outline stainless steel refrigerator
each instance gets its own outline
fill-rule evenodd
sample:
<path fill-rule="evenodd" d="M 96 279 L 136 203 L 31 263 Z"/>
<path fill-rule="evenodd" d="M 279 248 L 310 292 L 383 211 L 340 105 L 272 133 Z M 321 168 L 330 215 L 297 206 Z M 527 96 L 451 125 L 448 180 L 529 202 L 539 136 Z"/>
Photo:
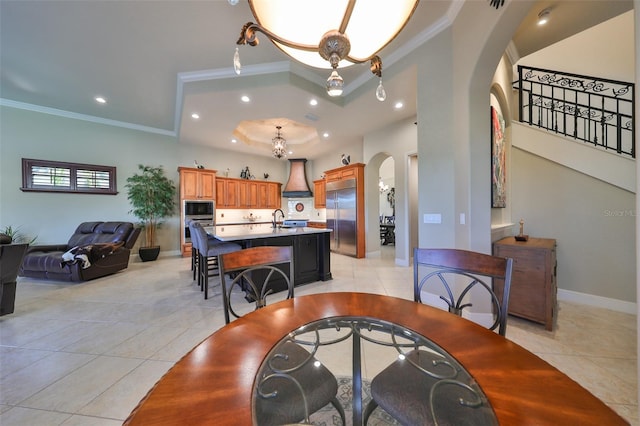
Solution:
<path fill-rule="evenodd" d="M 357 234 L 356 221 L 357 217 L 356 206 L 356 178 L 326 183 L 326 214 L 327 228 L 332 229 L 331 250 L 338 253 L 352 256 L 356 256 L 357 252 Z"/>

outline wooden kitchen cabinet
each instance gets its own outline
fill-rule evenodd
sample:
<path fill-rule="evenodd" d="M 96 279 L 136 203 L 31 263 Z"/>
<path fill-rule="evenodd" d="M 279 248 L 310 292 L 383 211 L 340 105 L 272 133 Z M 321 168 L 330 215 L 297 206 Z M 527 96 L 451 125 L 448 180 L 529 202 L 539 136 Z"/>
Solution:
<path fill-rule="evenodd" d="M 216 170 L 201 169 L 184 167 L 178 167 L 180 179 L 179 189 L 180 201 L 180 214 L 181 222 L 185 223 L 185 200 L 216 200 L 217 185 L 216 178 Z M 188 240 L 184 230 L 186 225 L 180 227 L 180 244 L 182 256 L 191 256 L 191 252 L 192 244 Z"/>
<path fill-rule="evenodd" d="M 512 315 L 520 317 L 544 324 L 547 330 L 552 331 L 557 308 L 557 292 L 556 271 L 557 267 L 556 254 L 556 240 L 545 238 L 531 238 L 524 242 L 516 241 L 514 237 L 507 237 L 493 243 L 493 254 L 497 256 L 513 258 L 514 262 L 508 312 Z M 499 297 L 501 297 L 501 288 L 496 288 Z"/>
<path fill-rule="evenodd" d="M 215 200 L 216 196 L 216 171 L 212 170 L 192 168 L 181 167 L 177 168 L 180 174 L 180 196 L 181 200 L 197 200 L 201 199 L 208 200 Z"/>
<path fill-rule="evenodd" d="M 246 193 L 246 185 L 242 188 L 239 181 L 235 179 L 221 178 L 217 178 L 216 185 L 217 208 L 235 208 L 239 207 L 240 202 L 243 192 Z"/>
<path fill-rule="evenodd" d="M 280 208 L 282 207 L 281 184 L 278 182 L 266 182 L 266 207 L 274 209 Z"/>
<path fill-rule="evenodd" d="M 260 181 L 232 178 L 217 178 L 216 182 L 217 200 L 217 208 L 240 208 L 245 209 L 250 208 L 265 208 L 281 208 L 281 195 L 280 193 L 281 183 L 277 182 Z"/>
<path fill-rule="evenodd" d="M 326 208 L 326 184 L 324 179 L 323 179 L 313 181 L 314 185 L 314 206 L 316 209 L 321 208 Z"/>
<path fill-rule="evenodd" d="M 337 181 L 350 178 L 356 178 L 358 175 L 358 168 L 354 167 L 357 164 L 354 164 L 331 170 L 325 172 L 325 176 L 326 182 L 330 182 Z"/>

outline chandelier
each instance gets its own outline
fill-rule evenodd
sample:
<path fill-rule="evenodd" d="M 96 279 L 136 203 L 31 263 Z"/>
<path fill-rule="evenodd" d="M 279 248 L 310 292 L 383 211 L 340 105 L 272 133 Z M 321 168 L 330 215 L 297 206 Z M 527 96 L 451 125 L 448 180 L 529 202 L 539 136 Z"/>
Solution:
<path fill-rule="evenodd" d="M 343 91 L 344 82 L 337 69 L 370 61 L 371 72 L 380 78 L 376 93 L 377 100 L 384 101 L 387 97 L 382 81 L 382 62 L 377 53 L 395 38 L 404 27 L 418 4 L 418 0 L 322 0 L 312 1 L 290 0 L 249 0 L 249 4 L 257 23 L 249 22 L 243 26 L 237 45 L 258 46 L 256 31 L 263 33 L 281 50 L 295 60 L 312 67 L 333 69 L 326 83 L 327 93 L 331 96 L 340 96 Z M 237 46 L 234 57 L 234 69 L 237 74 L 241 74 L 241 65 Z"/>
<path fill-rule="evenodd" d="M 287 148 L 286 141 L 281 135 L 281 126 L 276 126 L 277 132 L 276 136 L 272 140 L 272 155 L 276 158 L 280 159 L 281 158 L 286 157 L 287 152 Z"/>

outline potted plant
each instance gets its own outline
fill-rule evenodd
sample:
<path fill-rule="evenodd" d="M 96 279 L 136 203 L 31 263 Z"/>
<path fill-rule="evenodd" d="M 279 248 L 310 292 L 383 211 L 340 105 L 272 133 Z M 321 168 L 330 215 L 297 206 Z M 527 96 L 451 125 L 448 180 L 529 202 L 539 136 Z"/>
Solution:
<path fill-rule="evenodd" d="M 0 230 L 0 316 L 13 313 L 15 305 L 17 275 L 21 264 L 29 245 L 34 242 L 36 238 L 30 240 L 18 231 L 19 226 L 15 228 L 9 225 Z"/>
<path fill-rule="evenodd" d="M 145 245 L 139 248 L 140 258 L 144 261 L 157 260 L 160 249 L 155 240 L 156 230 L 162 223 L 162 219 L 170 216 L 174 212 L 176 188 L 173 183 L 164 173 L 162 166 L 156 167 L 147 166 L 140 164 L 138 167 L 140 171 L 127 179 L 128 200 L 131 202 L 132 208 L 129 212 L 134 214 L 141 222 L 145 236 Z"/>

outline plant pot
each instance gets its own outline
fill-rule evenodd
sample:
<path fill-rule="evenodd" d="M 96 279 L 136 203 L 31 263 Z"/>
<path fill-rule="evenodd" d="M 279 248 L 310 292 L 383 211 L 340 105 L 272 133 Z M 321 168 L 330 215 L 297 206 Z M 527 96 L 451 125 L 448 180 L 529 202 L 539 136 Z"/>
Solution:
<path fill-rule="evenodd" d="M 16 291 L 16 281 L 11 282 L 4 282 L 1 284 L 0 301 L 0 316 L 13 313 L 14 312 Z"/>
<path fill-rule="evenodd" d="M 160 246 L 155 246 L 153 247 L 140 247 L 139 250 L 139 256 L 143 262 L 150 261 L 155 261 L 157 258 L 159 254 L 160 250 Z"/>

